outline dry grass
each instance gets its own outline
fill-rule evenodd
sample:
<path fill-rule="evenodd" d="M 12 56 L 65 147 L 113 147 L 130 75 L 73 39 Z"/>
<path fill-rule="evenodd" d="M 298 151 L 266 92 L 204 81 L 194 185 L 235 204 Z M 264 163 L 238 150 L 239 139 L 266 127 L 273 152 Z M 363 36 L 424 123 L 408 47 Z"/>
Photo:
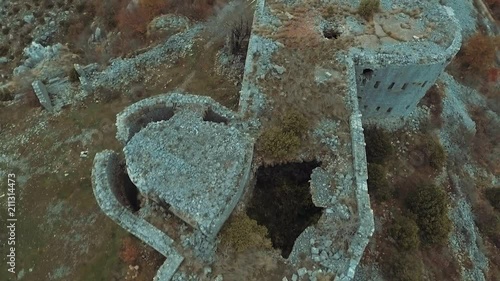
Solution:
<path fill-rule="evenodd" d="M 460 60 L 461 64 L 468 72 L 473 73 L 479 73 L 485 75 L 490 68 L 491 68 L 495 58 L 495 53 L 496 43 L 498 43 L 498 38 L 492 38 L 480 33 L 476 33 L 476 34 L 469 38 L 464 44 L 458 55 L 458 59 Z"/>
<path fill-rule="evenodd" d="M 445 94 L 443 90 L 443 86 L 435 84 L 429 89 L 424 97 L 421 101 L 421 104 L 426 106 L 430 108 L 431 116 L 431 124 L 436 128 L 441 128 L 443 121 L 441 115 L 443 108 L 442 100 Z"/>
<path fill-rule="evenodd" d="M 480 108 L 473 108 L 471 111 L 471 118 L 476 122 L 476 133 L 473 139 L 472 146 L 472 155 L 479 164 L 492 172 L 497 175 L 500 171 L 500 164 L 498 160 L 500 148 L 499 149 L 500 141 L 500 129 L 496 123 L 491 118 L 487 116 L 484 109 Z"/>

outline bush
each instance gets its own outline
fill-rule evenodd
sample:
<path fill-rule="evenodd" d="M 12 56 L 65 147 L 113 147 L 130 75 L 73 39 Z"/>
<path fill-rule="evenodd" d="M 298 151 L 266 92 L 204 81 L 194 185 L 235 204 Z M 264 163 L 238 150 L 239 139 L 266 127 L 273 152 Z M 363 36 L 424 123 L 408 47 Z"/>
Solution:
<path fill-rule="evenodd" d="M 289 155 L 293 155 L 297 153 L 300 147 L 301 141 L 301 136 L 305 135 L 310 125 L 309 120 L 296 110 L 288 110 L 281 116 L 279 127 L 278 125 L 267 128 L 262 134 L 259 139 L 260 149 L 264 154 L 276 159 L 282 159 Z"/>
<path fill-rule="evenodd" d="M 275 127 L 271 127 L 263 132 L 259 139 L 260 141 L 261 148 L 265 155 L 268 155 L 274 158 L 278 159 L 282 159 L 288 155 L 297 153 L 300 146 L 300 138 L 291 132 L 283 131 L 285 130 Z"/>
<path fill-rule="evenodd" d="M 135 264 L 135 263 L 138 259 L 140 255 L 140 251 L 138 247 L 137 248 L 137 244 L 132 237 L 128 236 L 122 240 L 122 246 L 119 255 L 122 261 L 127 264 L 130 265 Z"/>
<path fill-rule="evenodd" d="M 248 45 L 248 41 L 250 37 L 251 33 L 251 21 L 245 20 L 242 17 L 239 21 L 232 24 L 230 33 L 229 38 L 229 45 L 230 53 L 235 56 L 239 56 L 244 61 L 246 57 Z"/>
<path fill-rule="evenodd" d="M 304 115 L 299 112 L 295 110 L 289 110 L 283 115 L 281 123 L 282 123 L 281 126 L 284 131 L 293 133 L 298 136 L 302 135 L 306 133 L 310 125 L 308 120 Z"/>
<path fill-rule="evenodd" d="M 485 193 L 486 197 L 492 206 L 498 211 L 500 211 L 500 188 L 489 188 L 485 190 Z"/>
<path fill-rule="evenodd" d="M 374 163 L 381 164 L 385 162 L 394 153 L 392 145 L 390 141 L 390 135 L 384 130 L 377 128 L 373 127 L 365 130 L 365 136 L 367 161 L 370 163 Z"/>
<path fill-rule="evenodd" d="M 390 187 L 386 177 L 386 170 L 383 165 L 371 163 L 368 166 L 368 178 L 367 183 L 369 192 L 378 200 L 383 201 L 390 199 L 392 195 L 393 191 Z"/>
<path fill-rule="evenodd" d="M 264 226 L 258 225 L 256 221 L 250 218 L 245 214 L 235 216 L 221 232 L 221 242 L 223 246 L 232 248 L 237 252 L 243 252 L 249 250 L 260 248 L 271 249 L 272 245 L 271 241 L 268 237 L 268 229 Z"/>
<path fill-rule="evenodd" d="M 446 160 L 446 154 L 440 142 L 434 138 L 430 137 L 431 138 L 426 138 L 426 141 L 422 148 L 426 153 L 428 157 L 428 164 L 433 168 L 437 170 L 441 170 L 445 164 Z"/>
<path fill-rule="evenodd" d="M 389 227 L 389 234 L 396 242 L 398 248 L 404 251 L 410 251 L 418 249 L 420 244 L 419 233 L 419 229 L 416 223 L 413 219 L 406 217 L 399 217 L 394 220 L 393 224 Z"/>
<path fill-rule="evenodd" d="M 389 254 L 389 257 L 387 266 L 386 273 L 389 280 L 408 281 L 418 281 L 423 280 L 422 275 L 422 271 L 423 267 L 421 262 L 418 258 L 411 254 L 407 252 L 396 252 Z"/>
<path fill-rule="evenodd" d="M 416 217 L 417 224 L 420 229 L 420 235 L 423 243 L 430 245 L 442 245 L 446 243 L 451 229 L 451 222 L 447 215 L 448 207 L 448 199 L 446 193 L 441 189 L 433 185 L 422 185 L 424 186 L 419 186 L 407 197 L 407 205 L 409 209 Z"/>
<path fill-rule="evenodd" d="M 367 20 L 371 20 L 374 14 L 375 13 L 379 11 L 380 5 L 380 0 L 361 0 L 360 4 L 357 11 L 360 16 Z"/>
<path fill-rule="evenodd" d="M 459 55 L 462 65 L 472 72 L 477 72 L 483 74 L 485 74 L 490 68 L 495 59 L 495 44 L 494 39 L 485 35 L 480 33 L 476 33 L 466 41 Z"/>
<path fill-rule="evenodd" d="M 482 233 L 491 240 L 491 241 L 496 247 L 500 247 L 500 215 L 490 206 L 486 203 L 479 203 L 474 206 L 475 221 L 477 226 Z"/>
<path fill-rule="evenodd" d="M 0 88 L 0 101 L 9 101 L 14 99 L 14 95 L 11 90 L 6 87 L 2 87 L 4 88 Z"/>

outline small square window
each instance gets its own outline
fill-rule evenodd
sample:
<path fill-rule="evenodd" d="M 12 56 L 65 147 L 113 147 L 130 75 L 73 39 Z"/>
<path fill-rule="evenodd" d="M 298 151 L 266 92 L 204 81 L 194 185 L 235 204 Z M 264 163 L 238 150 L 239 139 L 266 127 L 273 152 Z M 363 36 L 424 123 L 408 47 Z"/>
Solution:
<path fill-rule="evenodd" d="M 394 87 L 395 83 L 393 81 L 393 84 L 392 82 L 388 88 L 390 90 Z"/>
<path fill-rule="evenodd" d="M 374 88 L 378 88 L 380 84 L 380 81 L 377 81 L 374 86 Z"/>
<path fill-rule="evenodd" d="M 407 88 L 408 84 L 409 83 L 404 83 L 401 89 L 404 90 Z"/>

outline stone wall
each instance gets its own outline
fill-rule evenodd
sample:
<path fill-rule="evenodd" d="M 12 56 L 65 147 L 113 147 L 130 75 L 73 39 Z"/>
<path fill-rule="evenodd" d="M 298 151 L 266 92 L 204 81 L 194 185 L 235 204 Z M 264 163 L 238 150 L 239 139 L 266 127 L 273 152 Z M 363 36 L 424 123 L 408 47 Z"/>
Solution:
<path fill-rule="evenodd" d="M 119 194 L 118 188 L 120 169 L 118 154 L 110 150 L 106 150 L 96 154 L 94 161 L 92 172 L 92 179 L 93 191 L 98 204 L 104 213 L 126 230 L 168 258 L 158 273 L 162 280 L 169 281 L 184 259 L 172 246 L 173 240 L 163 232 L 156 228 L 145 220 L 135 215 L 118 201 L 117 196 Z"/>
<path fill-rule="evenodd" d="M 374 231 L 374 216 L 370 204 L 370 198 L 368 193 L 367 180 L 368 178 L 364 136 L 361 118 L 361 114 L 358 107 L 355 83 L 355 77 L 354 64 L 351 58 L 346 58 L 348 72 L 347 77 L 347 82 L 350 99 L 351 110 L 350 123 L 354 174 L 356 191 L 355 190 L 359 219 L 359 227 L 350 244 L 348 251 L 351 257 L 347 270 L 347 274 L 340 280 L 352 280 L 355 274 L 356 269 L 363 255 L 365 249 Z"/>
<path fill-rule="evenodd" d="M 131 105 L 118 114 L 116 122 L 117 129 L 117 133 L 116 137 L 122 144 L 126 144 L 135 134 L 152 122 L 170 119 L 175 113 L 175 108 L 179 105 L 185 105 L 192 104 L 205 105 L 206 113 L 216 114 L 220 119 L 231 120 L 235 119 L 235 114 L 231 111 L 220 105 L 211 98 L 191 95 L 184 95 L 180 93 L 173 93 L 156 96 L 151 98 L 145 99 Z"/>
<path fill-rule="evenodd" d="M 41 81 L 37 80 L 36 80 L 32 82 L 32 87 L 41 105 L 47 110 L 51 111 L 53 108 L 52 103 L 47 90 L 45 86 Z"/>

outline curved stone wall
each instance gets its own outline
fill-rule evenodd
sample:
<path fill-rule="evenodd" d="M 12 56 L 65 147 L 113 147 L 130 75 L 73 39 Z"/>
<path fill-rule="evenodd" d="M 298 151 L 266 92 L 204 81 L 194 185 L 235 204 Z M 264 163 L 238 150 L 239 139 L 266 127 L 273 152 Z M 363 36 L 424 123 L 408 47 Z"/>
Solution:
<path fill-rule="evenodd" d="M 92 175 L 92 181 L 93 191 L 98 204 L 104 213 L 126 230 L 168 258 L 158 273 L 161 278 L 161 280 L 169 281 L 184 259 L 172 246 L 173 240 L 163 232 L 156 228 L 145 220 L 133 214 L 131 211 L 121 204 L 117 198 L 120 179 L 119 181 L 120 168 L 118 155 L 109 149 L 96 154 L 93 164 Z"/>
<path fill-rule="evenodd" d="M 191 95 L 185 95 L 177 93 L 165 94 L 145 99 L 131 105 L 118 114 L 116 122 L 117 129 L 117 133 L 116 137 L 122 144 L 126 144 L 132 137 L 149 123 L 170 119 L 175 114 L 175 110 L 178 106 L 191 104 L 204 105 L 205 115 L 212 115 L 207 119 L 213 119 L 215 114 L 217 120 L 221 120 L 225 124 L 236 117 L 233 112 L 220 105 L 211 98 Z"/>

